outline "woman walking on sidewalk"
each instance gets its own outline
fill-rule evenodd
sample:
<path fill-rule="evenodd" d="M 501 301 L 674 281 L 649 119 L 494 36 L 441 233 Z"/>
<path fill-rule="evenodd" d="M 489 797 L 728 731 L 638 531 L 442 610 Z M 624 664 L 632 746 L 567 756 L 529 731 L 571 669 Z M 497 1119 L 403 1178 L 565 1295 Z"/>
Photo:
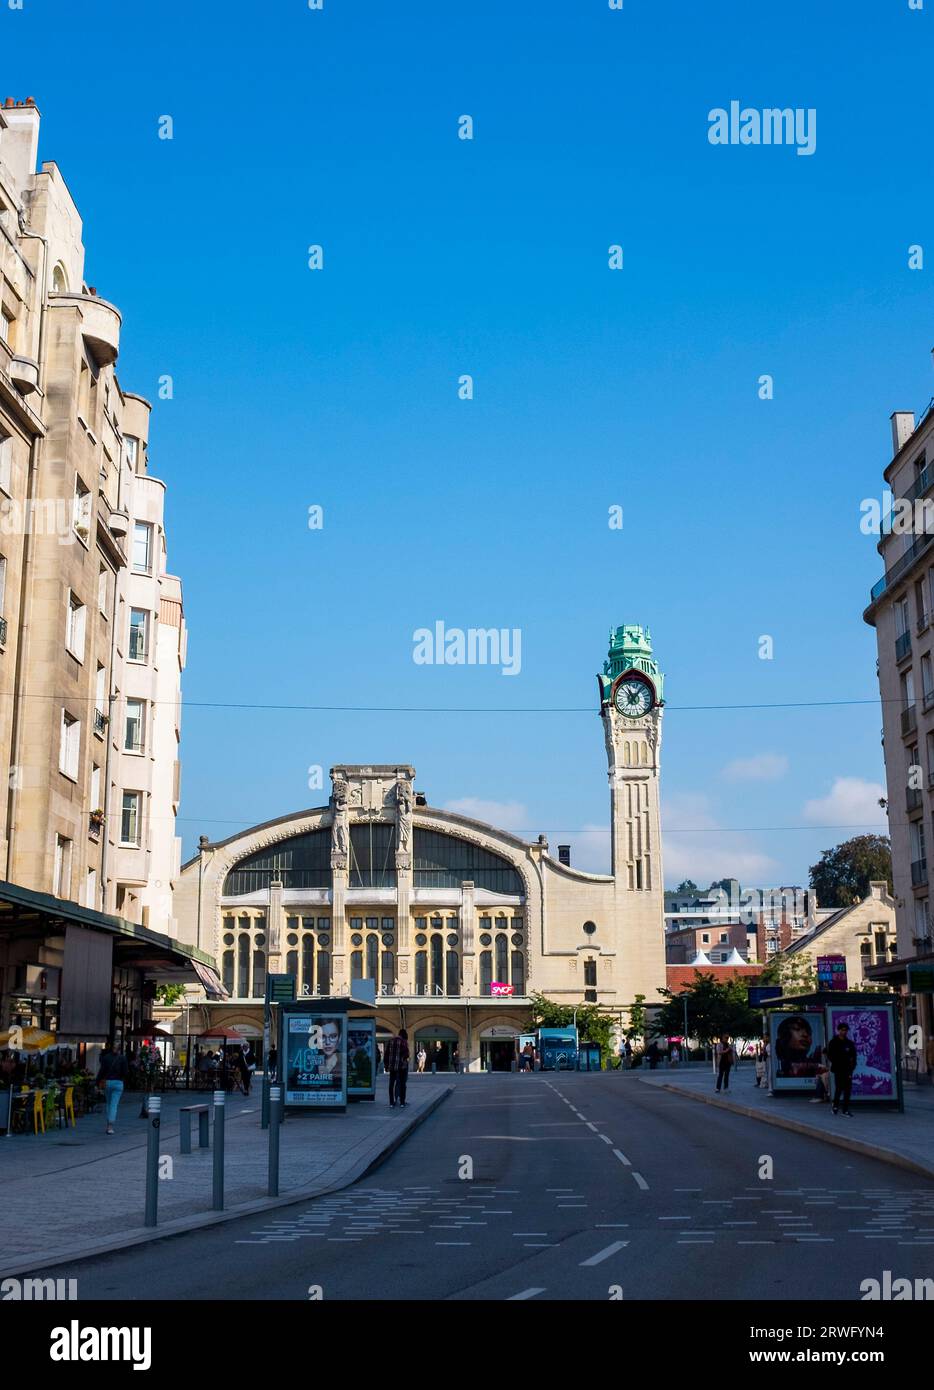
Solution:
<path fill-rule="evenodd" d="M 390 1108 L 394 1108 L 397 1102 L 401 1108 L 405 1108 L 407 1076 L 410 1056 L 406 1030 L 402 1028 L 385 1046 L 384 1057 L 384 1066 L 389 1075 L 389 1100 Z"/>
<path fill-rule="evenodd" d="M 723 1035 L 716 1047 L 717 1081 L 715 1090 L 719 1093 L 721 1089 L 728 1090 L 730 1071 L 734 1063 L 735 1053 L 727 1035 Z"/>
<path fill-rule="evenodd" d="M 128 1073 L 127 1061 L 119 1045 L 115 1047 L 108 1042 L 102 1051 L 97 1078 L 97 1085 L 103 1089 L 106 1103 L 106 1134 L 113 1135 L 119 1105 Z"/>

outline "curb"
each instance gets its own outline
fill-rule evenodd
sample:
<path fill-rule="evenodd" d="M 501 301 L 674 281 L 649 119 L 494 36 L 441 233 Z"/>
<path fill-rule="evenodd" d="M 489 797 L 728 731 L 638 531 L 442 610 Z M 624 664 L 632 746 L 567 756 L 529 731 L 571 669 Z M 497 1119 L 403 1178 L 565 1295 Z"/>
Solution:
<path fill-rule="evenodd" d="M 260 1198 L 221 1212 L 210 1212 L 183 1217 L 129 1236 L 119 1235 L 75 1249 L 44 1252 L 1 1268 L 0 1278 L 26 1274 L 67 1263 L 81 1261 L 232 1221 L 250 1215 L 263 1213 L 333 1193 L 352 1185 L 378 1168 L 453 1092 L 453 1086 L 446 1086 L 425 1107 L 411 1118 L 374 1157 L 362 1160 L 337 1182 L 321 1181 L 277 1198 Z"/>
<path fill-rule="evenodd" d="M 645 1083 L 684 1097 L 754 1119 L 766 1124 L 785 1129 L 866 1156 L 882 1161 L 930 1179 L 934 1177 L 934 1164 L 927 1165 L 887 1148 L 839 1134 L 817 1130 L 799 1121 L 776 1114 L 765 1114 L 757 1109 L 713 1096 L 692 1091 L 670 1083 Z"/>

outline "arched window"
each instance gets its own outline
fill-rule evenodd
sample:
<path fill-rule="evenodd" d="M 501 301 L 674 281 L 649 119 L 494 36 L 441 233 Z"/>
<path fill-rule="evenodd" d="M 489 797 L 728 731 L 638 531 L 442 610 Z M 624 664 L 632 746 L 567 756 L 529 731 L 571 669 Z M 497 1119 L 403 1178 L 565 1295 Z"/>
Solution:
<path fill-rule="evenodd" d="M 297 981 L 298 975 L 298 955 L 297 951 L 293 950 L 287 953 L 286 960 L 286 973 L 292 975 Z"/>
<path fill-rule="evenodd" d="M 520 950 L 514 950 L 511 955 L 512 969 L 511 981 L 516 995 L 525 995 L 525 962 L 524 953 Z"/>
<path fill-rule="evenodd" d="M 349 887 L 394 887 L 396 883 L 395 852 L 395 825 L 366 822 L 350 825 L 350 848 Z"/>
<path fill-rule="evenodd" d="M 259 998 L 265 996 L 265 950 L 255 949 L 253 953 L 253 972 L 252 997 Z"/>
<path fill-rule="evenodd" d="M 307 988 L 308 993 L 313 993 L 314 977 L 314 967 L 313 963 L 314 953 L 314 938 L 310 935 L 304 935 L 302 943 L 302 986 Z"/>
<path fill-rule="evenodd" d="M 378 980 L 378 964 L 379 942 L 377 935 L 373 934 L 367 936 L 366 943 L 366 978 L 376 980 Z"/>
<path fill-rule="evenodd" d="M 249 998 L 250 938 L 246 932 L 240 934 L 238 941 L 238 974 L 237 993 L 240 998 Z"/>
<path fill-rule="evenodd" d="M 508 946 L 507 939 L 504 933 L 496 936 L 495 944 L 496 958 L 495 967 L 496 973 L 495 978 L 498 983 L 508 983 Z"/>
<path fill-rule="evenodd" d="M 480 994 L 487 996 L 491 995 L 492 973 L 492 953 L 488 950 L 480 952 Z"/>
<path fill-rule="evenodd" d="M 416 994 L 425 994 L 427 991 L 428 975 L 427 966 L 427 952 L 423 950 L 416 952 L 415 961 L 415 984 Z"/>
<path fill-rule="evenodd" d="M 318 992 L 323 995 L 329 994 L 330 990 L 330 955 L 329 951 L 323 950 L 319 950 L 317 954 L 317 962 Z"/>
<path fill-rule="evenodd" d="M 440 935 L 433 935 L 430 942 L 431 956 L 431 980 L 432 992 L 443 991 L 443 977 L 442 968 L 443 956 L 442 939 Z"/>
<path fill-rule="evenodd" d="M 53 294 L 67 293 L 67 279 L 64 268 L 60 262 L 53 267 L 51 289 Z"/>
<path fill-rule="evenodd" d="M 355 980 L 363 978 L 363 953 L 359 950 L 351 952 L 351 979 Z"/>
<path fill-rule="evenodd" d="M 485 888 L 495 892 L 521 896 L 524 892 L 523 882 L 519 874 L 508 860 L 481 846 L 473 844 L 456 836 L 433 830 L 422 829 L 416 826 L 413 832 L 414 852 L 413 867 L 415 887 L 459 888 L 463 881 L 473 881 L 477 888 Z"/>
<path fill-rule="evenodd" d="M 234 950 L 226 950 L 223 955 L 223 984 L 229 995 L 234 995 Z"/>
<path fill-rule="evenodd" d="M 223 889 L 225 895 L 240 895 L 266 889 L 274 878 L 282 881 L 285 888 L 331 888 L 330 849 L 332 832 L 327 828 L 286 839 L 273 847 L 255 852 L 241 859 L 226 876 Z"/>
<path fill-rule="evenodd" d="M 395 965 L 394 952 L 391 950 L 383 950 L 381 957 L 381 988 L 384 993 L 390 992 L 395 983 Z"/>
<path fill-rule="evenodd" d="M 445 956 L 446 962 L 446 970 L 445 991 L 448 996 L 457 996 L 460 992 L 460 965 L 458 951 L 454 949 L 448 949 Z"/>

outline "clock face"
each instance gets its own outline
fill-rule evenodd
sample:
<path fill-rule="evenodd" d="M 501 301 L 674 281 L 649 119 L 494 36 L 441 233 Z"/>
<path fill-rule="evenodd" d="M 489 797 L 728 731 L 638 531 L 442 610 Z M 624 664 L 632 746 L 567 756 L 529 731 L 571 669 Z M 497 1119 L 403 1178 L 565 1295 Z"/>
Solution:
<path fill-rule="evenodd" d="M 614 701 L 617 710 L 624 716 L 631 719 L 639 718 L 649 713 L 654 704 L 654 693 L 648 682 L 638 677 L 631 677 L 620 683 L 615 692 Z"/>

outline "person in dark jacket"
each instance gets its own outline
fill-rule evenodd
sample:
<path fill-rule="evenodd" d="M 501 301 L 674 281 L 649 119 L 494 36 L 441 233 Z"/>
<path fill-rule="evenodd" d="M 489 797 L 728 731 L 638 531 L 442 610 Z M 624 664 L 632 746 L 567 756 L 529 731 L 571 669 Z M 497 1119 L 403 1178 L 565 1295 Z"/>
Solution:
<path fill-rule="evenodd" d="M 103 1089 L 106 1103 L 106 1134 L 112 1136 L 120 1102 L 128 1074 L 127 1062 L 120 1046 L 114 1046 L 108 1042 L 104 1047 L 101 1055 L 97 1077 L 97 1085 Z"/>
<path fill-rule="evenodd" d="M 837 1115 L 841 1102 L 844 1116 L 851 1116 L 850 1104 L 853 1074 L 857 1066 L 858 1058 L 856 1046 L 848 1036 L 849 1030 L 847 1023 L 838 1023 L 836 1030 L 836 1035 L 827 1045 L 826 1054 L 834 1080 L 833 1113 Z"/>
<path fill-rule="evenodd" d="M 407 1038 L 407 1032 L 404 1028 L 385 1044 L 383 1062 L 384 1068 L 389 1075 L 389 1107 L 394 1108 L 398 1100 L 401 1109 L 406 1107 L 406 1089 L 409 1058 L 409 1048 Z"/>

